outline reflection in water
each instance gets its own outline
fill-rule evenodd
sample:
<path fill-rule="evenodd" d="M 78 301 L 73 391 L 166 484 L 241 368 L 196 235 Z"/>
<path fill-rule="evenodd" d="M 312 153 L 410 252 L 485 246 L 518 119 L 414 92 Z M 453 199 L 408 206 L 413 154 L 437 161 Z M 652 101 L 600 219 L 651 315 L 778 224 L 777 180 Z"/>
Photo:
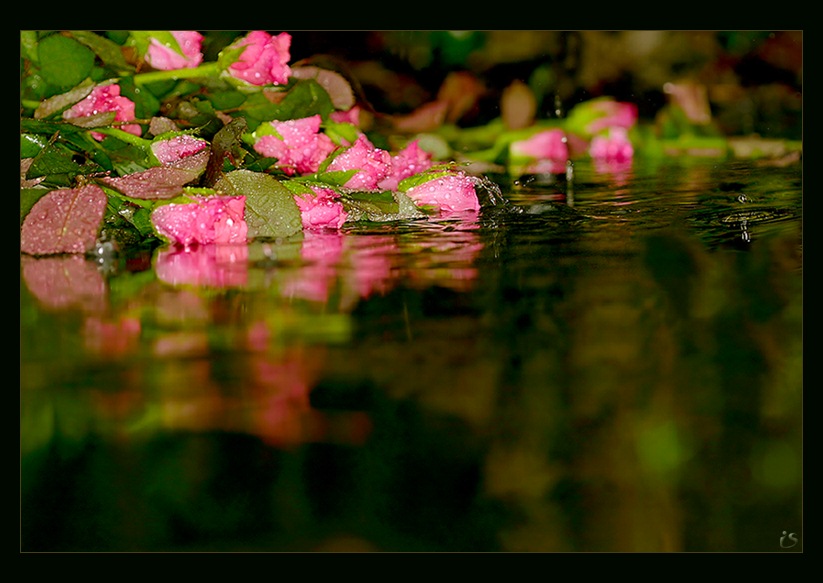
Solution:
<path fill-rule="evenodd" d="M 154 252 L 154 262 L 126 263 L 121 273 L 100 272 L 92 259 L 21 257 L 21 545 L 24 550 L 89 551 L 337 551 L 802 551 L 802 269 L 799 180 L 789 167 L 753 177 L 750 168 L 717 168 L 707 164 L 647 173 L 635 167 L 628 179 L 575 168 L 574 209 L 556 196 L 557 184 L 523 186 L 511 199 L 514 206 L 479 218 L 358 225 L 345 232 L 309 232 L 292 239 Z M 740 222 L 745 219 L 746 245 L 740 245 Z"/>

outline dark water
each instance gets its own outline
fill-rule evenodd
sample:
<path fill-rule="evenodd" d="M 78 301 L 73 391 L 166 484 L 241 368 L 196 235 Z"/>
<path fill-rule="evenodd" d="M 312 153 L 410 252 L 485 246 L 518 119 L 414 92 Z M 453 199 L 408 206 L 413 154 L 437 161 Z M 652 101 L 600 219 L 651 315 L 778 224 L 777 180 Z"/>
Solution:
<path fill-rule="evenodd" d="M 184 254 L 161 250 L 91 260 L 21 257 L 21 363 L 20 367 L 21 551 L 266 551 L 790 552 L 802 550 L 802 172 L 799 164 L 778 167 L 739 162 L 665 160 L 622 175 L 601 174 L 579 164 L 572 179 L 500 181 L 505 199 L 473 219 L 358 225 L 342 234 L 325 234 Z"/>

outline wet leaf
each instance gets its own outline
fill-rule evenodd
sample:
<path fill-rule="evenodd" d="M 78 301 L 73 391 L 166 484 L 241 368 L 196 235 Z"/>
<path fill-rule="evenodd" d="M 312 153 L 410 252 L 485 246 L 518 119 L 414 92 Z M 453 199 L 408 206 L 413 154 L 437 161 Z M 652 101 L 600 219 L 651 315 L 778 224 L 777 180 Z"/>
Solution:
<path fill-rule="evenodd" d="M 245 170 L 236 170 L 225 175 L 214 185 L 215 189 L 232 196 L 242 195 L 246 197 L 245 219 L 248 227 L 248 238 L 263 237 L 286 237 L 302 230 L 301 213 L 293 198 L 291 191 L 271 175 Z"/>
<path fill-rule="evenodd" d="M 205 170 L 209 159 L 209 149 L 207 148 L 197 153 L 186 157 L 176 162 L 160 167 L 153 167 L 145 170 L 120 177 L 103 178 L 100 182 L 131 198 L 142 199 L 170 199 L 182 194 L 185 185 L 197 180 Z"/>
<path fill-rule="evenodd" d="M 105 64 L 122 73 L 131 72 L 133 69 L 126 61 L 123 55 L 122 49 L 117 43 L 90 31 L 74 30 L 70 32 L 74 38 L 94 52 L 101 60 Z"/>
<path fill-rule="evenodd" d="M 272 119 L 282 120 L 297 119 L 308 117 L 318 114 L 326 118 L 335 108 L 329 95 L 319 83 L 313 79 L 299 80 L 277 106 L 275 115 Z"/>
<path fill-rule="evenodd" d="M 21 251 L 33 255 L 44 255 L 64 253 L 84 253 L 92 247 L 103 219 L 107 198 L 101 187 L 94 185 L 90 185 L 81 188 L 53 190 L 37 201 L 26 216 L 21 227 Z"/>
<path fill-rule="evenodd" d="M 57 87 L 66 88 L 72 87 L 78 84 L 91 74 L 94 63 L 95 56 L 93 52 L 75 40 L 58 33 L 41 39 L 38 48 L 38 53 L 40 64 L 40 71 L 44 79 L 49 83 Z"/>
<path fill-rule="evenodd" d="M 228 157 L 242 161 L 246 152 L 243 147 L 242 136 L 247 130 L 248 126 L 245 118 L 235 118 L 229 123 L 216 133 L 212 143 L 211 154 L 208 164 L 204 181 L 205 186 L 211 187 L 221 177 L 224 160 Z"/>
<path fill-rule="evenodd" d="M 67 108 L 82 100 L 90 94 L 95 85 L 91 80 L 85 79 L 81 84 L 69 91 L 44 100 L 40 104 L 34 112 L 34 119 L 40 119 L 46 118 Z"/>

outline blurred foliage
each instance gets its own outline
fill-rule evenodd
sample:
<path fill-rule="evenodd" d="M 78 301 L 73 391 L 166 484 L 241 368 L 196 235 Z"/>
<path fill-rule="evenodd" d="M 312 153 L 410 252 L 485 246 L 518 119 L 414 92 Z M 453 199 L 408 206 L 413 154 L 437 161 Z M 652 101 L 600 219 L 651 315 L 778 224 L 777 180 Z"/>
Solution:
<path fill-rule="evenodd" d="M 293 54 L 297 60 L 323 51 L 349 61 L 354 73 L 359 73 L 367 96 L 380 109 L 388 112 L 409 111 L 433 97 L 449 72 L 464 70 L 480 76 L 488 90 L 482 101 L 491 107 L 478 109 L 472 122 L 483 123 L 496 115 L 494 106 L 503 90 L 516 79 L 528 83 L 540 99 L 542 115 L 551 117 L 556 109 L 555 95 L 559 96 L 564 111 L 585 100 L 606 95 L 638 104 L 642 118 L 652 119 L 668 101 L 663 88 L 666 83 L 696 83 L 707 87 L 713 114 L 725 135 L 759 134 L 765 137 L 800 139 L 802 132 L 802 98 L 803 31 L 678 31 L 634 30 L 614 31 L 466 30 L 442 31 L 294 32 Z"/>

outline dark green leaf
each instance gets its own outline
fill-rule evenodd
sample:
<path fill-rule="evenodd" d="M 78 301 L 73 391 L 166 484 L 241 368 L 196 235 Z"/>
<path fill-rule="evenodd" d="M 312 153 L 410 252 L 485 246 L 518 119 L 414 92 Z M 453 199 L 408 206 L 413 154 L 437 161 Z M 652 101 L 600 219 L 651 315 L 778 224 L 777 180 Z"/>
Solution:
<path fill-rule="evenodd" d="M 108 39 L 90 31 L 70 31 L 73 37 L 93 51 L 101 60 L 108 67 L 121 74 L 134 71 L 132 67 L 128 64 L 123 56 L 122 49 L 119 45 Z"/>
<path fill-rule="evenodd" d="M 302 230 L 301 214 L 290 190 L 270 175 L 246 170 L 237 170 L 222 177 L 215 185 L 215 189 L 232 196 L 244 195 L 246 199 L 245 219 L 248 226 L 248 238 L 269 237 L 273 238 L 289 236 Z"/>
<path fill-rule="evenodd" d="M 38 47 L 38 52 L 41 74 L 47 82 L 58 87 L 67 89 L 76 85 L 89 76 L 93 68 L 95 55 L 92 51 L 75 40 L 60 34 L 53 34 L 41 40 Z"/>
<path fill-rule="evenodd" d="M 20 146 L 21 151 L 20 154 L 21 158 L 31 158 L 35 156 L 47 145 L 48 141 L 44 136 L 26 133 L 25 133 L 20 136 L 21 141 Z"/>
<path fill-rule="evenodd" d="M 51 190 L 40 188 L 25 188 L 20 190 L 20 224 L 22 225 L 25 217 L 29 212 L 33 205 L 41 198 Z"/>
<path fill-rule="evenodd" d="M 279 105 L 276 119 L 280 120 L 297 119 L 308 117 L 318 114 L 325 118 L 335 110 L 334 106 L 329 95 L 318 82 L 312 79 L 299 80 L 289 91 L 284 99 Z"/>

